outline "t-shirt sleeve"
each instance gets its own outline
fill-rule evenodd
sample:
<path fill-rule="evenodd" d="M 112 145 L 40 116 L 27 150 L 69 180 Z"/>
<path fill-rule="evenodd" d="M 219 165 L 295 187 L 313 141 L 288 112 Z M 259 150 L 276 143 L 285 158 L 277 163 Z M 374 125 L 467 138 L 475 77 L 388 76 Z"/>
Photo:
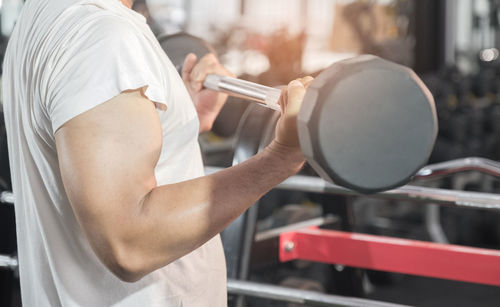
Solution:
<path fill-rule="evenodd" d="M 52 129 L 54 133 L 66 122 L 78 115 L 118 95 L 123 91 L 135 89 L 143 89 L 145 95 L 159 107 L 167 108 L 167 99 L 161 71 L 160 58 L 155 53 L 148 38 L 134 25 L 127 21 L 114 17 L 109 17 L 79 31 L 74 37 L 70 39 L 54 59 L 50 79 L 47 86 L 46 109 L 52 123 Z"/>

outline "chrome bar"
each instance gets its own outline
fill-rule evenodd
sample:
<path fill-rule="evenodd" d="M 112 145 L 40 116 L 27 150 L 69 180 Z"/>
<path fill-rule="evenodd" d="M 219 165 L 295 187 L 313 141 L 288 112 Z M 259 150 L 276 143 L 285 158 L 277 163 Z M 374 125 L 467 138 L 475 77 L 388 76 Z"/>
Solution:
<path fill-rule="evenodd" d="M 279 237 L 282 233 L 291 231 L 298 230 L 310 227 L 318 227 L 323 225 L 336 223 L 339 221 L 338 217 L 333 216 L 329 215 L 331 216 L 321 217 L 315 218 L 280 227 L 270 229 L 256 233 L 254 239 L 257 242 Z"/>
<path fill-rule="evenodd" d="M 432 242 L 440 243 L 445 244 L 449 244 L 449 241 L 445 232 L 442 225 L 441 220 L 440 207 L 436 205 L 431 204 L 425 207 L 425 223 L 427 231 L 430 237 Z"/>
<path fill-rule="evenodd" d="M 252 282 L 233 280 L 229 279 L 227 282 L 227 289 L 229 294 L 235 294 L 268 299 L 292 303 L 305 304 L 312 306 L 345 306 L 352 307 L 357 306 L 389 307 L 406 306 L 403 305 L 356 298 L 325 294 L 317 292 L 296 289 Z"/>
<path fill-rule="evenodd" d="M 275 110 L 280 111 L 280 107 L 278 101 L 281 94 L 281 90 L 274 88 L 243 80 L 214 74 L 212 74 L 207 76 L 204 82 L 204 87 L 213 90 L 226 93 L 230 95 L 249 99 L 257 102 L 264 106 Z"/>
<path fill-rule="evenodd" d="M 18 262 L 17 258 L 5 255 L 0 255 L 0 269 L 3 268 L 3 269 L 16 270 L 18 266 Z"/>
<path fill-rule="evenodd" d="M 407 185 L 396 189 L 372 195 L 371 197 L 428 202 L 434 202 L 440 205 L 483 209 L 500 210 L 500 195 L 488 193 L 461 191 L 423 187 L 411 185 Z M 468 170 L 480 171 L 491 175 L 500 177 L 500 163 L 495 161 L 481 158 L 465 158 L 426 166 L 419 171 L 416 178 L 421 179 L 428 179 Z M 296 175 L 289 178 L 276 187 L 280 189 L 291 190 L 300 190 L 306 192 L 349 195 L 357 196 L 362 194 L 325 181 L 317 177 Z M 14 204 L 14 198 L 12 192 L 1 192 L 0 197 L 0 203 Z M 207 166 L 205 170 L 207 174 L 222 170 L 224 168 L 213 167 Z"/>
<path fill-rule="evenodd" d="M 400 200 L 407 200 L 427 202 L 434 202 L 443 205 L 472 208 L 485 209 L 500 210 L 500 195 L 485 193 L 451 190 L 407 185 L 402 187 L 392 190 L 376 194 L 370 196 L 382 198 L 386 198 Z M 332 194 L 357 195 L 363 195 L 354 191 L 326 182 L 320 178 L 307 176 L 294 176 L 289 178 L 277 187 L 284 189 L 289 189 L 294 190 L 301 189 L 305 191 Z"/>
<path fill-rule="evenodd" d="M 458 159 L 435 164 L 428 165 L 419 170 L 414 179 L 427 179 L 446 176 L 452 174 L 460 172 L 469 171 L 476 171 L 500 178 L 500 162 L 495 161 L 483 158 L 475 157 L 470 157 L 466 158 Z"/>
<path fill-rule="evenodd" d="M 5 191 L 0 193 L 0 203 L 10 204 L 14 204 L 14 198 L 13 193 L 8 191 Z"/>
<path fill-rule="evenodd" d="M 407 185 L 396 189 L 372 195 L 364 195 L 365 196 L 380 198 L 400 200 L 408 200 L 432 203 L 454 207 L 483 209 L 496 210 L 500 210 L 500 195 L 488 193 L 461 191 Z M 347 195 L 356 196 L 363 196 L 363 194 L 356 192 L 340 186 L 329 183 L 318 177 L 295 175 L 281 183 L 275 188 L 287 190 L 297 190 L 306 192 Z M 206 167 L 204 171 L 208 174 L 222 170 L 224 168 L 210 167 Z"/>

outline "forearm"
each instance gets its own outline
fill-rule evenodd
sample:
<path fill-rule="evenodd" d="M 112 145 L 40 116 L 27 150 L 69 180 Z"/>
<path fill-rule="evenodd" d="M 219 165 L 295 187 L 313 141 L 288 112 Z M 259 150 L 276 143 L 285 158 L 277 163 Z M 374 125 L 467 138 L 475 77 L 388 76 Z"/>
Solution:
<path fill-rule="evenodd" d="M 220 232 L 271 188 L 298 171 L 302 164 L 303 159 L 300 153 L 290 154 L 285 152 L 285 148 L 273 144 L 262 152 L 243 163 L 214 174 L 175 184 L 160 186 L 152 190 L 144 199 L 138 219 L 134 227 L 140 231 L 134 233 L 134 237 L 128 239 L 133 245 L 134 250 L 141 253 L 142 265 L 142 275 L 161 267 L 177 259 L 199 247 L 211 238 Z"/>

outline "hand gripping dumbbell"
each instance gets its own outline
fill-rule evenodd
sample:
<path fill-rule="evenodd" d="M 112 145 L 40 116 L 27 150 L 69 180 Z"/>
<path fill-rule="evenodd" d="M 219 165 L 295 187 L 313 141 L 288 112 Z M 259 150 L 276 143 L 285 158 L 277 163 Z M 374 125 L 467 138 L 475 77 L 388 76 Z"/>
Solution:
<path fill-rule="evenodd" d="M 438 129 L 436 112 L 433 98 L 428 89 L 411 69 L 371 55 L 363 55 L 337 62 L 322 71 L 307 89 L 302 106 L 299 112 L 297 126 L 302 151 L 308 162 L 323 179 L 363 193 L 374 193 L 394 188 L 406 184 L 427 161 L 433 148 Z M 281 91 L 277 89 L 238 79 L 217 75 L 209 75 L 204 82 L 204 87 L 257 102 L 272 109 L 279 110 L 278 101 Z M 186 55 L 193 51 L 199 58 L 212 51 L 209 45 L 199 38 L 185 34 L 178 34 L 171 36 L 160 36 L 159 42 L 177 69 L 180 70 Z"/>

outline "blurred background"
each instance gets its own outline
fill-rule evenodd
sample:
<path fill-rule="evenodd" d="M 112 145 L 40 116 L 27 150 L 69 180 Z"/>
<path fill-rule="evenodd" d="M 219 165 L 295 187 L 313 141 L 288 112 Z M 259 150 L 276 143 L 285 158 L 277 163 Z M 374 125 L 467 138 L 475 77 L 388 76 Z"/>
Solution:
<path fill-rule="evenodd" d="M 272 86 L 280 86 L 299 76 L 316 74 L 334 62 L 360 54 L 369 53 L 413 68 L 435 96 L 440 128 L 437 142 L 429 163 L 474 156 L 500 161 L 500 0 L 272 0 L 136 0 L 133 9 L 144 15 L 155 35 L 185 32 L 201 37 L 213 46 L 221 62 L 241 78 Z M 500 249 L 500 214 L 494 211 L 449 208 L 433 205 L 355 196 L 331 196 L 293 191 L 272 191 L 258 203 L 255 222 L 246 230 L 255 233 L 320 216 L 334 217 L 332 228 L 336 229 L 428 241 Z M 239 261 L 227 274 L 255 281 L 342 295 L 362 297 L 418 306 L 499 306 L 500 288 L 474 284 L 300 261 L 291 263 L 257 262 L 269 250 L 254 244 L 245 253 L 251 259 L 243 270 Z M 199 137 L 206 166 L 231 167 L 244 146 L 262 147 L 272 136 L 272 130 L 261 129 L 249 136 L 240 133 L 250 104 L 238 98 L 230 98 L 216 122 L 212 131 Z M 500 183 L 498 178 L 475 172 L 468 172 L 430 181 L 411 183 L 423 186 L 500 194 Z M 0 57 L 2 57 L 10 34 L 23 5 L 23 0 L 0 0 Z M 15 254 L 14 214 L 12 207 L 0 206 L 0 254 Z M 0 306 L 19 306 L 19 291 L 15 272 L 0 271 Z M 0 189 L 11 190 L 5 132 L 2 115 L 0 126 Z M 288 304 L 258 299 L 230 297 L 230 304 L 242 306 L 296 306 Z M 242 250 L 230 255 L 227 249 L 228 266 L 242 257 Z M 314 175 L 313 171 L 306 167 L 302 174 Z"/>

